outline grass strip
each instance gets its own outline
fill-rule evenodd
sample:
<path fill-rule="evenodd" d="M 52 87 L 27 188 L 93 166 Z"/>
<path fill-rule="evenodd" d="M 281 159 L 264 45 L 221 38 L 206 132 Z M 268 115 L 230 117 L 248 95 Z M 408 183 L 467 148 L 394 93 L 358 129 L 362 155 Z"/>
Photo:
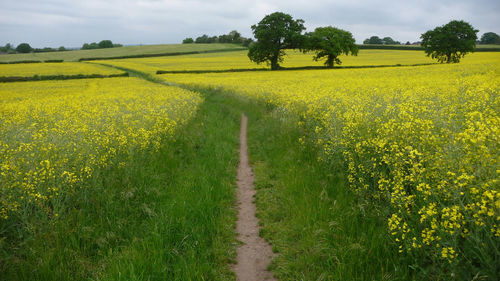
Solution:
<path fill-rule="evenodd" d="M 130 75 L 126 72 L 118 74 L 103 75 L 101 74 L 91 74 L 87 75 L 83 74 L 71 75 L 38 75 L 27 77 L 14 76 L 0 77 L 0 83 L 17 82 L 35 81 L 54 80 L 63 80 L 78 79 L 101 78 L 123 77 L 127 77 Z"/>
<path fill-rule="evenodd" d="M 42 63 L 42 61 L 38 60 L 23 60 L 19 61 L 15 61 L 5 62 L 0 62 L 0 64 L 15 64 L 32 63 Z"/>

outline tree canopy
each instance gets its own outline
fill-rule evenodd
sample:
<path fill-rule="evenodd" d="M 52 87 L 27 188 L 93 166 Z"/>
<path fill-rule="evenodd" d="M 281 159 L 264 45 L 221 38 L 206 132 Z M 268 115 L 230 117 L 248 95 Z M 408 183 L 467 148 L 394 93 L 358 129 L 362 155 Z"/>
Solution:
<path fill-rule="evenodd" d="M 385 37 L 381 39 L 380 37 L 376 36 L 371 36 L 371 37 L 364 40 L 363 43 L 363 44 L 367 44 L 382 45 L 380 44 L 389 45 L 399 45 L 402 44 L 398 41 L 393 40 L 391 37 Z"/>
<path fill-rule="evenodd" d="M 271 65 L 271 69 L 275 70 L 279 68 L 279 63 L 283 61 L 284 49 L 300 48 L 303 40 L 302 31 L 305 30 L 304 21 L 300 19 L 294 20 L 290 15 L 280 12 L 276 12 L 266 16 L 257 24 L 251 26 L 254 36 L 257 40 L 257 42 L 250 46 L 248 56 L 251 60 L 257 63 L 261 63 L 265 62 Z"/>
<path fill-rule="evenodd" d="M 33 50 L 31 46 L 27 43 L 23 43 L 19 44 L 16 48 L 16 51 L 19 53 L 28 53 L 32 51 Z"/>
<path fill-rule="evenodd" d="M 314 32 L 306 33 L 306 41 L 304 51 L 315 51 L 316 53 L 314 60 L 318 61 L 326 56 L 325 66 L 332 67 L 336 64 L 342 64 L 338 57 L 342 54 L 349 55 L 357 55 L 358 51 L 358 47 L 355 43 L 355 40 L 350 32 L 329 26 L 327 27 L 317 27 Z"/>
<path fill-rule="evenodd" d="M 234 30 L 233 30 L 226 34 L 225 34 L 217 36 L 211 36 L 204 34 L 200 36 L 195 39 L 191 38 L 185 38 L 182 42 L 183 44 L 194 43 L 224 43 L 241 44 L 248 47 L 253 41 L 251 38 L 246 38 L 242 36 L 241 35 L 238 31 Z"/>
<path fill-rule="evenodd" d="M 99 48 L 113 48 L 114 46 L 111 40 L 103 40 L 98 43 Z"/>
<path fill-rule="evenodd" d="M 482 35 L 480 40 L 480 44 L 500 44 L 500 36 L 497 34 L 493 32 L 487 32 Z"/>
<path fill-rule="evenodd" d="M 447 24 L 428 31 L 421 35 L 422 42 L 421 44 L 427 55 L 440 62 L 457 63 L 468 53 L 474 51 L 476 43 L 478 30 L 474 29 L 468 22 L 453 20 Z"/>
<path fill-rule="evenodd" d="M 398 41 L 393 40 L 391 37 L 384 37 L 382 40 L 384 45 L 399 45 L 402 44 Z"/>
<path fill-rule="evenodd" d="M 83 50 L 92 49 L 111 48 L 118 47 L 122 47 L 122 45 L 120 44 L 115 44 L 110 40 L 103 40 L 98 43 L 94 42 L 90 43 L 85 43 L 83 44 L 81 49 Z"/>
<path fill-rule="evenodd" d="M 377 36 L 371 36 L 371 37 L 364 40 L 363 43 L 364 44 L 383 44 L 383 43 L 382 39 Z"/>

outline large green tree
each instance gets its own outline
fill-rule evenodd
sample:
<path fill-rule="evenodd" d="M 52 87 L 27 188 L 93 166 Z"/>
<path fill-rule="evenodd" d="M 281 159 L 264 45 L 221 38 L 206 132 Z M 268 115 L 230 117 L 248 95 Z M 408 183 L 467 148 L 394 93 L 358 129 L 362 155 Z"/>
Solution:
<path fill-rule="evenodd" d="M 468 22 L 453 20 L 447 24 L 428 31 L 421 35 L 422 42 L 421 44 L 427 55 L 438 60 L 439 62 L 458 63 L 462 57 L 463 57 L 468 53 L 474 51 L 476 43 L 478 30 L 474 29 Z"/>
<path fill-rule="evenodd" d="M 257 40 L 257 42 L 250 46 L 248 56 L 251 60 L 257 63 L 267 62 L 271 67 L 272 71 L 280 68 L 279 63 L 283 61 L 284 51 L 286 49 L 291 49 L 301 47 L 303 39 L 302 31 L 305 30 L 304 21 L 300 19 L 294 20 L 290 15 L 280 12 L 276 12 L 266 16 L 257 24 L 251 26 L 254 36 Z"/>
<path fill-rule="evenodd" d="M 482 35 L 480 40 L 480 44 L 500 44 L 500 36 L 497 34 L 493 32 L 487 32 Z"/>
<path fill-rule="evenodd" d="M 316 53 L 314 60 L 318 61 L 326 57 L 325 65 L 328 67 L 333 67 L 335 63 L 338 64 L 342 64 L 338 57 L 342 54 L 349 55 L 357 55 L 358 51 L 358 47 L 355 43 L 355 40 L 350 32 L 333 27 L 330 26 L 326 27 L 317 27 L 314 32 L 306 33 L 305 51 L 315 51 Z"/>

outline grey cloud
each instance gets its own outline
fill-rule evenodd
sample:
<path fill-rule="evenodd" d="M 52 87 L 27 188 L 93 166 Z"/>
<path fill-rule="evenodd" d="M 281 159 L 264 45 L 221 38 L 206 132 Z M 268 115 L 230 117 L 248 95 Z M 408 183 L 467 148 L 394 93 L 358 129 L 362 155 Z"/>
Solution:
<path fill-rule="evenodd" d="M 305 20 L 308 31 L 320 26 L 332 25 L 351 31 L 359 43 L 370 35 L 390 36 L 399 41 L 417 41 L 421 33 L 454 19 L 462 19 L 469 22 L 483 33 L 490 31 L 500 33 L 499 27 L 500 1 L 488 0 L 468 1 L 464 0 L 408 1 L 388 0 L 384 1 L 368 0 L 291 0 L 287 1 L 277 0 L 217 0 L 213 1 L 191 0 L 90 0 L 83 1 L 69 0 L 35 0 L 13 1 L 0 0 L 0 44 L 28 42 L 35 47 L 49 46 L 56 47 L 60 45 L 78 47 L 84 43 L 107 39 L 126 44 L 179 43 L 184 37 L 195 37 L 203 34 L 216 35 L 235 29 L 239 31 L 245 36 L 252 36 L 250 26 L 256 23 L 266 15 L 275 11 L 290 13 L 293 17 Z"/>

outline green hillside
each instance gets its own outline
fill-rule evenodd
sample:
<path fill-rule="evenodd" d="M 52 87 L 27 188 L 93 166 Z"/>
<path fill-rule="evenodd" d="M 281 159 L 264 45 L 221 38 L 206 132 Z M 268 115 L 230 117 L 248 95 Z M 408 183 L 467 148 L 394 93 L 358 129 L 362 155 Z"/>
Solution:
<path fill-rule="evenodd" d="M 36 53 L 22 54 L 14 54 L 0 55 L 0 62 L 10 62 L 17 61 L 38 60 L 40 61 L 51 60 L 77 61 L 83 58 L 103 58 L 129 56 L 150 55 L 158 54 L 181 53 L 216 51 L 242 49 L 246 48 L 239 45 L 233 44 L 163 44 L 161 45 L 129 46 L 125 47 L 103 49 L 85 50 L 80 50 L 57 52 Z"/>

